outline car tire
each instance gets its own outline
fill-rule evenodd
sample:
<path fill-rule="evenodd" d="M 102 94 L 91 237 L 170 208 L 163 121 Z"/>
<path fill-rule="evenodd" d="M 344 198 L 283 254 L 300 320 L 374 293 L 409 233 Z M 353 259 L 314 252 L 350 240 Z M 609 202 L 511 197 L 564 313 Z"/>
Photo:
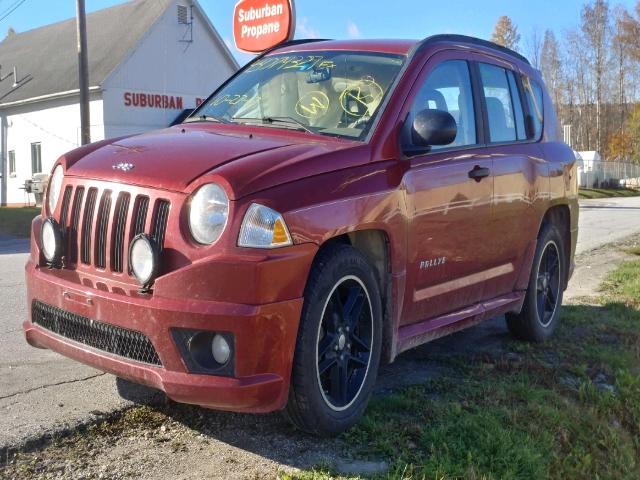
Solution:
<path fill-rule="evenodd" d="M 528 286 L 522 310 L 517 314 L 512 313 L 506 315 L 507 324 L 512 335 L 519 339 L 534 342 L 544 342 L 552 335 L 557 326 L 563 298 L 563 287 L 566 274 L 565 269 L 566 264 L 563 236 L 554 224 L 548 223 L 543 226 L 539 235 Z"/>
<path fill-rule="evenodd" d="M 356 249 L 347 245 L 335 245 L 327 248 L 319 254 L 311 270 L 305 290 L 305 297 L 294 357 L 288 403 L 284 411 L 285 417 L 301 430 L 313 434 L 326 437 L 338 435 L 356 423 L 362 415 L 367 405 L 376 380 L 380 360 L 382 340 L 382 313 L 380 290 L 373 270 L 365 257 Z"/>

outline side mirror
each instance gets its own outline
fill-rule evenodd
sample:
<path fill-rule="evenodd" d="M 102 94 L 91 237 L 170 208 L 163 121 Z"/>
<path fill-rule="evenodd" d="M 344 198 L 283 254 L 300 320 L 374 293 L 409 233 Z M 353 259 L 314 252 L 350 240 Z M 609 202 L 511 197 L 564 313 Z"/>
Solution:
<path fill-rule="evenodd" d="M 412 143 L 415 145 L 425 147 L 437 145 L 447 145 L 452 143 L 455 139 L 457 135 L 457 127 L 455 119 L 450 113 L 439 110 L 426 109 L 417 113 L 413 121 L 412 128 Z"/>

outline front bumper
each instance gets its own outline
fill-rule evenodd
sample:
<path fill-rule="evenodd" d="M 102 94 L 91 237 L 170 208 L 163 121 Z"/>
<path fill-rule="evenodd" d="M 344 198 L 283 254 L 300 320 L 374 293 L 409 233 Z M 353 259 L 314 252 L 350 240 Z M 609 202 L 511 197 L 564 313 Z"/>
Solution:
<path fill-rule="evenodd" d="M 27 342 L 37 347 L 50 349 L 81 362 L 117 376 L 164 391 L 172 400 L 218 409 L 242 412 L 266 412 L 281 409 L 286 404 L 292 363 L 303 300 L 298 298 L 260 305 L 236 304 L 207 300 L 181 299 L 152 296 L 129 296 L 120 291 L 102 290 L 70 281 L 37 264 L 32 257 L 26 265 L 27 291 L 29 318 L 23 325 Z M 162 363 L 161 367 L 140 363 L 99 350 L 58 335 L 31 322 L 33 300 L 91 319 L 142 333 L 151 341 Z M 231 332 L 235 338 L 235 372 L 233 377 L 227 377 L 190 373 L 170 332 L 170 328 Z"/>

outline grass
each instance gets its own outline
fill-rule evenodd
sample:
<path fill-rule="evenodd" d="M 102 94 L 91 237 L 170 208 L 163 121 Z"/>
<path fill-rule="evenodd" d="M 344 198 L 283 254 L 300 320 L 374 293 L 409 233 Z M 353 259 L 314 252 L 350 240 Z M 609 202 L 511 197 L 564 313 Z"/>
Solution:
<path fill-rule="evenodd" d="M 562 320 L 554 338 L 545 344 L 533 344 L 512 340 L 498 353 L 439 357 L 432 359 L 446 365 L 453 374 L 373 398 L 362 421 L 342 436 L 341 457 L 385 461 L 391 466 L 384 479 L 508 479 L 551 478 L 640 479 L 640 248 L 628 250 L 639 257 L 620 265 L 604 282 L 601 296 L 594 303 L 563 306 Z M 145 436 L 169 421 L 167 412 L 149 407 L 136 407 L 116 417 L 84 427 L 72 435 L 56 439 L 44 450 L 21 452 L 7 465 L 0 464 L 0 477 L 27 478 L 51 476 L 65 465 L 81 465 L 96 449 L 96 444 L 109 449 L 118 437 Z M 279 473 L 281 480 L 320 480 L 353 478 L 335 475 L 330 466 L 323 465 L 296 473 Z M 207 420 L 198 412 L 194 419 L 186 422 L 194 431 L 201 432 Z M 182 452 L 185 447 L 177 437 L 170 445 L 172 453 Z M 179 415 L 177 406 L 167 406 L 172 415 Z M 185 407 L 181 409 L 197 412 L 196 407 Z"/>
<path fill-rule="evenodd" d="M 597 199 L 601 198 L 622 197 L 629 197 L 640 196 L 640 190 L 624 188 L 616 189 L 594 188 L 580 188 L 579 193 L 580 198 L 587 199 Z"/>
<path fill-rule="evenodd" d="M 35 207 L 12 208 L 4 207 L 0 207 L 0 234 L 10 235 L 20 237 L 30 237 L 30 230 L 32 219 L 40 213 L 40 209 Z"/>
<path fill-rule="evenodd" d="M 541 346 L 512 340 L 508 347 L 510 355 L 476 358 L 466 362 L 453 362 L 456 374 L 373 399 L 362 422 L 343 436 L 348 446 L 346 455 L 387 461 L 392 467 L 383 478 L 434 479 L 606 478 L 611 479 L 640 478 L 640 259 L 623 264 L 609 276 L 598 304 L 564 306 L 561 324 L 553 340 Z M 312 479 L 333 478 L 325 467 L 289 478 Z"/>

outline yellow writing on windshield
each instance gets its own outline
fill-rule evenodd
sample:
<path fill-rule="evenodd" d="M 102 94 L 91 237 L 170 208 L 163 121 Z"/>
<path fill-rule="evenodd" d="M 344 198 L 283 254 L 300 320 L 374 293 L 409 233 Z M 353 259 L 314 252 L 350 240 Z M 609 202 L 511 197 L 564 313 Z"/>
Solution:
<path fill-rule="evenodd" d="M 298 115 L 310 119 L 321 117 L 327 113 L 330 103 L 328 96 L 323 91 L 312 91 L 301 97 L 296 104 L 295 110 Z"/>
<path fill-rule="evenodd" d="M 305 71 L 316 68 L 335 68 L 335 64 L 332 60 L 327 60 L 322 56 L 308 55 L 310 56 L 294 56 L 272 57 L 266 57 L 256 61 L 249 66 L 246 70 L 247 73 L 265 70 L 292 70 Z"/>

